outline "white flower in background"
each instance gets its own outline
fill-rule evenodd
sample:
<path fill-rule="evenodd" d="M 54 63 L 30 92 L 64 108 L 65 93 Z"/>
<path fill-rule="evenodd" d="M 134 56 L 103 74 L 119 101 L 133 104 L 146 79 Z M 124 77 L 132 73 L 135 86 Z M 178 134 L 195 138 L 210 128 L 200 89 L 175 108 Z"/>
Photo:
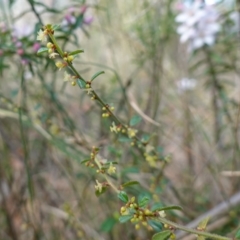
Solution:
<path fill-rule="evenodd" d="M 220 31 L 220 25 L 218 22 L 219 14 L 216 8 L 212 5 L 203 5 L 198 2 L 194 2 L 192 5 L 188 4 L 183 6 L 180 14 L 175 18 L 176 22 L 181 23 L 177 30 L 178 34 L 180 34 L 180 42 L 183 43 L 188 41 L 190 45 L 189 46 L 189 51 L 195 50 L 202 47 L 206 44 L 207 45 L 213 45 L 216 37 L 216 33 Z"/>
<path fill-rule="evenodd" d="M 183 23 L 189 26 L 192 26 L 200 20 L 204 15 L 205 14 L 203 9 L 201 9 L 201 4 L 198 2 L 194 2 L 194 3 L 190 5 L 191 4 L 184 5 L 182 11 L 178 16 L 177 14 L 176 20 L 175 18 L 176 22 L 178 22 Z"/>
<path fill-rule="evenodd" d="M 181 93 L 185 91 L 194 89 L 195 88 L 197 83 L 195 79 L 183 78 L 177 82 L 178 91 Z"/>

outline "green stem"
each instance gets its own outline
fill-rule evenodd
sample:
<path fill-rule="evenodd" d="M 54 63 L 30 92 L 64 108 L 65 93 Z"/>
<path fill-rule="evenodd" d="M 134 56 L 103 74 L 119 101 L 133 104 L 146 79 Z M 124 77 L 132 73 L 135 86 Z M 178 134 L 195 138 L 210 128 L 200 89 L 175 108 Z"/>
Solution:
<path fill-rule="evenodd" d="M 49 34 L 49 36 L 53 43 L 56 48 L 57 51 L 63 59 L 64 56 L 64 53 L 57 43 L 55 37 L 51 34 Z"/>
<path fill-rule="evenodd" d="M 207 232 L 196 230 L 182 226 L 178 224 L 164 218 L 160 217 L 159 216 L 157 220 L 162 223 L 165 224 L 169 225 L 177 229 L 183 230 L 183 231 L 198 235 L 206 237 L 213 239 L 220 240 L 230 240 L 233 238 L 224 237 L 216 234 L 212 234 Z"/>
<path fill-rule="evenodd" d="M 115 122 L 116 124 L 121 126 L 121 128 L 125 130 L 127 135 L 128 128 L 118 119 L 118 118 L 108 107 L 108 106 L 98 95 L 93 89 L 92 91 L 92 95 L 93 95 L 95 100 L 97 100 L 100 105 L 107 108 L 109 113 L 111 117 Z M 58 44 L 54 35 L 50 34 L 49 35 L 49 36 L 55 46 L 57 51 L 60 55 L 63 59 L 64 57 L 64 53 Z M 68 66 L 73 72 L 76 76 L 78 78 L 82 80 L 86 83 L 88 83 L 84 79 L 78 72 L 73 65 L 71 61 L 66 61 L 68 62 Z M 140 147 L 145 147 L 139 138 L 135 136 L 134 138 L 133 136 L 133 140 L 137 142 Z"/>

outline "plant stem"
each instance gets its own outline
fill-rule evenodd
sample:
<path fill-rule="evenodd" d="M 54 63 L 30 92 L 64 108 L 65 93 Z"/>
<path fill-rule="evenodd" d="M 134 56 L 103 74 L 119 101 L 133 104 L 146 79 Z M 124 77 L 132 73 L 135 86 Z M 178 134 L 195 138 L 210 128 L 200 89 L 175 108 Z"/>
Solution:
<path fill-rule="evenodd" d="M 164 218 L 160 217 L 159 216 L 157 220 L 162 223 L 165 224 L 169 225 L 177 229 L 183 230 L 183 231 L 198 235 L 206 237 L 213 239 L 220 240 L 232 240 L 232 238 L 224 237 L 216 234 L 212 234 L 207 232 L 196 230 L 182 226 L 178 224 Z"/>
<path fill-rule="evenodd" d="M 214 65 L 211 58 L 211 53 L 208 47 L 206 46 L 204 49 L 210 69 L 209 69 L 211 77 L 212 83 L 212 104 L 214 112 L 214 127 L 215 143 L 219 146 L 221 147 L 221 122 L 220 117 L 221 119 L 219 105 L 217 96 L 219 93 L 217 92 L 221 89 L 218 88 L 220 87 L 218 82 L 217 75 L 215 71 Z"/>
<path fill-rule="evenodd" d="M 111 117 L 117 125 L 121 126 L 122 129 L 124 129 L 126 134 L 128 133 L 128 127 L 124 125 L 116 115 L 109 109 L 107 104 L 105 103 L 104 102 L 94 90 L 92 90 L 91 93 L 95 100 L 103 107 L 107 108 L 109 113 Z M 58 53 L 60 54 L 61 58 L 65 57 L 64 56 L 64 52 L 63 51 L 58 44 L 54 36 L 55 35 L 49 34 L 49 36 L 55 46 Z M 78 72 L 73 65 L 71 61 L 67 61 L 68 65 L 68 66 L 73 72 L 76 76 L 78 78 L 82 80 L 86 83 L 88 82 L 78 73 Z M 142 153 L 143 153 L 142 149 L 146 148 L 145 147 L 141 140 L 136 136 L 132 137 L 132 140 L 138 143 L 138 146 Z M 157 154 L 156 152 L 155 154 Z"/>

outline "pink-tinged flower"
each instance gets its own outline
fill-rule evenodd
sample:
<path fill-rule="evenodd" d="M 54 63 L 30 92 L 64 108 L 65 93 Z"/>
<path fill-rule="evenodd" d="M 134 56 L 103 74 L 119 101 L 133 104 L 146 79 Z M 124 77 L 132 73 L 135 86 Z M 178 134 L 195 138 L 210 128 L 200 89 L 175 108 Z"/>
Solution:
<path fill-rule="evenodd" d="M 19 41 L 15 43 L 15 47 L 18 48 L 22 47 L 22 42 Z"/>
<path fill-rule="evenodd" d="M 22 48 L 18 48 L 20 49 L 16 49 L 18 50 L 16 51 L 18 55 L 23 55 L 24 54 L 24 50 Z"/>
<path fill-rule="evenodd" d="M 28 65 L 29 64 L 29 60 L 22 58 L 21 61 L 22 65 Z"/>
<path fill-rule="evenodd" d="M 88 7 L 86 6 L 88 5 L 83 5 L 82 7 L 81 5 L 80 12 L 82 14 L 84 14 L 86 11 Z"/>
<path fill-rule="evenodd" d="M 65 15 L 61 25 L 63 26 L 61 27 L 67 31 L 71 25 L 75 24 L 76 22 L 76 18 L 73 14 L 75 13 L 69 13 Z"/>
<path fill-rule="evenodd" d="M 73 15 L 76 10 L 76 7 L 71 7 L 69 8 L 68 8 L 67 12 L 72 15 Z"/>
<path fill-rule="evenodd" d="M 202 47 L 206 44 L 207 45 L 213 45 L 215 42 L 216 35 L 220 30 L 221 26 L 218 22 L 219 14 L 214 6 L 203 5 L 198 2 L 196 2 L 191 5 L 184 6 L 181 13 L 175 18 L 176 22 L 181 23 L 177 30 L 178 34 L 180 34 L 180 42 L 184 43 L 188 41 L 190 43 L 189 48 L 191 51 Z"/>
<path fill-rule="evenodd" d="M 33 51 L 36 52 L 40 49 L 41 45 L 40 43 L 36 42 L 33 44 Z"/>
<path fill-rule="evenodd" d="M 16 36 L 12 36 L 12 42 L 15 43 L 19 40 L 18 39 Z"/>
<path fill-rule="evenodd" d="M 68 15 L 65 15 L 64 19 L 66 20 L 67 24 L 72 25 L 76 22 L 76 18 L 72 15 L 70 14 L 66 14 Z"/>
<path fill-rule="evenodd" d="M 72 7 L 68 9 L 67 13 L 64 17 L 63 21 L 62 22 L 62 27 L 67 30 L 68 30 L 70 26 L 75 24 L 77 20 L 78 17 L 83 15 L 83 20 L 81 24 L 91 25 L 89 24 L 91 24 L 93 20 L 93 16 L 87 13 L 88 6 L 86 5 L 84 5 L 80 7 L 82 8 L 78 8 Z"/>
<path fill-rule="evenodd" d="M 84 21 L 83 19 L 84 24 L 89 25 L 91 24 L 94 18 L 92 17 L 94 16 L 87 16 L 85 17 L 84 15 Z"/>
<path fill-rule="evenodd" d="M 4 53 L 4 52 L 1 48 L 0 50 L 0 55 L 1 57 Z"/>

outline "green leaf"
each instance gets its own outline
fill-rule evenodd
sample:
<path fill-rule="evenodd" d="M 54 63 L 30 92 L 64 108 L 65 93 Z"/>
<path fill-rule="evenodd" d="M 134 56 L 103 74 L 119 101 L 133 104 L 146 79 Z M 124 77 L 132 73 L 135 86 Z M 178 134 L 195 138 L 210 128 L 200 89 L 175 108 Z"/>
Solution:
<path fill-rule="evenodd" d="M 48 48 L 46 47 L 41 47 L 37 52 L 38 56 L 39 55 L 45 52 L 48 52 Z"/>
<path fill-rule="evenodd" d="M 150 138 L 150 135 L 148 134 L 144 134 L 141 139 L 141 141 L 145 143 L 149 142 Z"/>
<path fill-rule="evenodd" d="M 75 24 L 73 25 L 73 29 L 75 29 L 82 25 L 83 21 L 83 14 L 80 14 L 77 18 Z"/>
<path fill-rule="evenodd" d="M 86 87 L 86 85 L 85 81 L 79 78 L 78 80 L 77 78 L 77 83 L 78 85 L 81 89 Z"/>
<path fill-rule="evenodd" d="M 121 174 L 137 173 L 139 173 L 139 168 L 137 167 L 125 167 L 127 168 L 123 168 L 121 172 Z"/>
<path fill-rule="evenodd" d="M 165 206 L 161 203 L 154 203 L 152 207 L 151 206 L 151 211 L 155 211 L 159 209 L 164 207 Z"/>
<path fill-rule="evenodd" d="M 73 51 L 68 54 L 71 55 L 75 55 L 81 53 L 83 53 L 85 51 L 80 49 L 79 50 Z"/>
<path fill-rule="evenodd" d="M 140 196 L 138 200 L 139 207 L 145 207 L 148 203 L 150 199 L 148 196 L 144 195 L 142 196 Z"/>
<path fill-rule="evenodd" d="M 114 161 L 110 161 L 106 163 L 103 165 L 108 166 L 112 164 L 118 164 L 118 162 Z"/>
<path fill-rule="evenodd" d="M 236 239 L 240 239 L 240 229 L 239 229 L 236 234 L 235 237 Z"/>
<path fill-rule="evenodd" d="M 158 231 L 156 232 L 162 231 L 163 227 L 163 224 L 157 221 L 153 220 L 149 220 L 147 221 L 150 226 L 156 231 Z"/>
<path fill-rule="evenodd" d="M 135 115 L 131 118 L 130 122 L 130 126 L 133 126 L 141 122 L 142 118 L 140 116 L 136 115 Z"/>
<path fill-rule="evenodd" d="M 129 221 L 133 216 L 131 215 L 124 215 L 119 217 L 119 221 L 122 223 Z"/>
<path fill-rule="evenodd" d="M 128 202 L 128 197 L 126 192 L 122 191 L 121 190 L 118 194 L 118 198 L 122 201 L 126 203 Z"/>
<path fill-rule="evenodd" d="M 174 205 L 172 206 L 165 206 L 167 207 L 160 206 L 162 207 L 158 206 L 160 207 L 155 207 L 155 209 L 151 211 L 158 211 L 173 210 L 178 210 L 182 211 L 183 210 L 180 206 L 176 206 Z"/>
<path fill-rule="evenodd" d="M 106 73 L 104 71 L 100 71 L 98 72 L 92 76 L 91 81 L 92 81 L 100 75 Z"/>
<path fill-rule="evenodd" d="M 102 191 L 101 192 L 98 190 L 95 191 L 95 195 L 98 197 L 99 196 L 106 192 L 107 187 L 106 189 L 106 187 L 102 187 Z"/>
<path fill-rule="evenodd" d="M 81 160 L 81 164 L 83 164 L 91 160 L 92 159 L 86 159 L 82 161 Z"/>
<path fill-rule="evenodd" d="M 116 219 L 111 216 L 112 217 L 109 217 L 106 219 L 105 220 L 101 225 L 100 227 L 100 231 L 105 232 L 110 232 L 113 228 L 116 223 L 117 223 Z"/>
<path fill-rule="evenodd" d="M 172 234 L 170 230 L 165 230 L 167 231 L 163 231 L 155 234 L 154 235 L 152 238 L 152 240 L 168 240 L 171 235 Z"/>
<path fill-rule="evenodd" d="M 208 222 L 209 221 L 209 217 L 208 217 L 204 219 L 199 223 L 198 228 L 198 230 L 203 231 L 201 230 L 205 230 Z"/>
<path fill-rule="evenodd" d="M 129 142 L 133 141 L 129 138 L 124 136 L 122 136 L 118 138 L 118 141 L 121 142 L 126 142 L 124 143 Z"/>
<path fill-rule="evenodd" d="M 158 146 L 157 148 L 157 152 L 161 155 L 164 153 L 164 150 L 162 146 Z"/>
<path fill-rule="evenodd" d="M 55 31 L 60 28 L 60 25 L 56 25 L 56 24 L 52 26 L 52 29 Z"/>
<path fill-rule="evenodd" d="M 126 187 L 138 184 L 140 183 L 137 181 L 130 181 L 128 182 L 127 182 L 123 184 L 122 183 L 122 187 Z"/>

